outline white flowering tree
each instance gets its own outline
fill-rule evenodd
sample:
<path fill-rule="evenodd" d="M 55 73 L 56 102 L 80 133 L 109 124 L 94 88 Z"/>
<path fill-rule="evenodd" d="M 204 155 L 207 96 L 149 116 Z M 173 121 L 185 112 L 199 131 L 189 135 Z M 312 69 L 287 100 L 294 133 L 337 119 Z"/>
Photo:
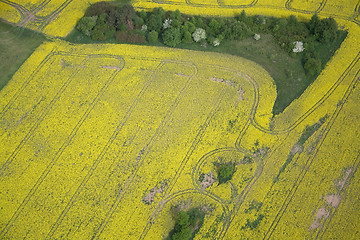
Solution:
<path fill-rule="evenodd" d="M 147 25 L 142 25 L 141 31 L 146 32 L 148 28 Z"/>
<path fill-rule="evenodd" d="M 165 19 L 163 23 L 163 28 L 166 29 L 170 27 L 172 23 L 172 19 Z"/>
<path fill-rule="evenodd" d="M 260 34 L 254 34 L 254 37 L 253 37 L 256 41 L 260 40 L 261 37 Z"/>
<path fill-rule="evenodd" d="M 205 30 L 201 28 L 197 28 L 192 35 L 193 38 L 195 42 L 198 42 L 202 40 L 202 39 L 206 39 L 206 32 Z"/>
<path fill-rule="evenodd" d="M 299 53 L 304 51 L 305 49 L 303 45 L 303 42 L 299 41 L 295 41 L 297 42 L 293 42 L 294 46 L 293 51 L 295 53 Z"/>
<path fill-rule="evenodd" d="M 214 47 L 215 45 L 215 47 L 220 45 L 220 40 L 216 38 L 215 40 L 214 38 L 213 45 Z"/>

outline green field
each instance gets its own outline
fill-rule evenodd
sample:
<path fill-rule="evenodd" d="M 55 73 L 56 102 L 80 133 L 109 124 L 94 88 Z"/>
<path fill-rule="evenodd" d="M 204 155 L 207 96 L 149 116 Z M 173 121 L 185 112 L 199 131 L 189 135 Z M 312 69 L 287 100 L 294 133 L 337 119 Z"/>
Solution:
<path fill-rule="evenodd" d="M 0 90 L 9 82 L 13 75 L 18 69 L 33 52 L 40 44 L 44 42 L 46 38 L 42 34 L 23 28 L 13 26 L 0 20 L 0 63 L 0 70 L 2 74 L 0 76 Z"/>

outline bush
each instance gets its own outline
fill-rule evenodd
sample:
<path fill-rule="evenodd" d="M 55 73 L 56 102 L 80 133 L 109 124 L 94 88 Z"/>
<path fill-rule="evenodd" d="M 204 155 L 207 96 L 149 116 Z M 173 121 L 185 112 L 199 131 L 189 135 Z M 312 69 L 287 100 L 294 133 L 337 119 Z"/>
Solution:
<path fill-rule="evenodd" d="M 219 34 L 222 26 L 221 25 L 216 19 L 212 18 L 209 23 L 208 25 L 211 30 L 212 30 L 214 34 Z"/>
<path fill-rule="evenodd" d="M 306 74 L 310 76 L 315 77 L 321 72 L 321 61 L 318 59 L 310 57 L 311 58 L 306 59 L 304 66 L 304 67 Z"/>
<path fill-rule="evenodd" d="M 125 24 L 128 24 L 129 21 L 133 21 L 136 15 L 136 12 L 132 5 L 128 4 L 127 4 L 123 6 L 119 9 L 120 17 L 121 21 Z"/>
<path fill-rule="evenodd" d="M 163 33 L 162 38 L 164 42 L 165 45 L 172 47 L 174 47 L 181 43 L 181 33 L 179 28 L 174 28 L 172 27 L 168 29 Z"/>
<path fill-rule="evenodd" d="M 91 32 L 91 38 L 94 40 L 99 41 L 106 40 L 106 35 L 105 37 L 104 29 L 100 26 L 102 25 L 99 25 L 95 27 Z"/>
<path fill-rule="evenodd" d="M 185 29 L 190 32 L 191 35 L 196 29 L 196 26 L 191 22 L 190 21 L 186 21 L 184 24 Z"/>
<path fill-rule="evenodd" d="M 146 23 L 147 27 L 148 25 L 148 30 L 153 30 L 159 32 L 161 32 L 161 29 L 163 25 L 163 21 L 161 17 L 161 16 L 155 14 L 151 14 Z"/>
<path fill-rule="evenodd" d="M 244 22 L 237 21 L 232 24 L 230 28 L 227 28 L 225 33 L 227 38 L 231 40 L 235 40 L 235 39 L 239 40 L 252 36 L 253 33 L 251 31 L 248 27 Z"/>
<path fill-rule="evenodd" d="M 206 32 L 205 30 L 201 28 L 197 28 L 192 35 L 193 38 L 195 42 L 199 42 L 204 39 L 206 39 Z"/>
<path fill-rule="evenodd" d="M 235 172 L 235 167 L 233 163 L 228 163 L 224 164 L 220 164 L 219 168 L 218 169 L 218 178 L 219 184 L 225 183 L 226 182 L 230 180 Z"/>
<path fill-rule="evenodd" d="M 153 30 L 149 32 L 147 36 L 147 38 L 148 42 L 153 43 L 159 42 L 158 41 L 158 32 L 157 32 Z"/>
<path fill-rule="evenodd" d="M 76 27 L 80 32 L 88 36 L 90 36 L 92 29 L 95 27 L 97 20 L 98 17 L 97 16 L 94 16 L 90 17 L 85 17 L 81 18 Z"/>
<path fill-rule="evenodd" d="M 319 33 L 320 31 L 320 36 L 319 41 L 327 43 L 337 38 L 337 31 L 338 27 L 336 22 L 331 16 L 330 18 L 326 18 L 321 21 L 320 28 Z"/>
<path fill-rule="evenodd" d="M 85 13 L 85 16 L 98 16 L 104 13 L 108 14 L 111 11 L 115 8 L 116 8 L 115 6 L 108 2 L 98 2 L 93 4 L 88 8 L 87 9 Z"/>
<path fill-rule="evenodd" d="M 141 17 L 137 16 L 135 16 L 134 19 L 134 25 L 138 27 L 140 27 L 144 25 L 144 21 Z"/>
<path fill-rule="evenodd" d="M 189 31 L 185 31 L 183 35 L 183 37 L 182 42 L 187 43 L 189 43 L 193 42 L 191 34 Z"/>
<path fill-rule="evenodd" d="M 146 42 L 146 40 L 145 36 L 139 35 L 133 32 L 127 31 L 118 31 L 115 33 L 115 37 L 116 41 L 120 42 L 131 43 L 142 43 Z"/>
<path fill-rule="evenodd" d="M 121 42 L 128 42 L 128 35 L 127 31 L 121 30 L 123 31 L 118 31 L 115 33 L 115 37 L 116 41 Z"/>
<path fill-rule="evenodd" d="M 193 208 L 186 212 L 184 211 L 180 211 L 177 216 L 177 220 L 174 229 L 171 231 L 168 239 L 175 240 L 186 240 L 193 239 L 194 235 L 198 232 L 203 223 L 205 215 L 199 208 Z"/>

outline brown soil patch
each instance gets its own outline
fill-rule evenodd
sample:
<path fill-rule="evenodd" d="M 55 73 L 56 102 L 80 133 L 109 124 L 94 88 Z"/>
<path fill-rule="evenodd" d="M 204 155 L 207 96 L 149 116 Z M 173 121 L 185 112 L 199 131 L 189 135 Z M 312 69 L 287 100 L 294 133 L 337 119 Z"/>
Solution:
<path fill-rule="evenodd" d="M 188 75 L 187 75 L 180 73 L 175 73 L 175 75 L 183 77 L 188 77 L 188 78 L 192 76 Z"/>
<path fill-rule="evenodd" d="M 343 179 L 338 182 L 337 187 L 338 187 L 340 191 L 344 188 L 347 181 L 353 169 L 351 168 L 347 170 L 344 177 L 343 178 Z"/>
<path fill-rule="evenodd" d="M 200 183 L 201 189 L 204 190 L 209 187 L 213 185 L 215 182 L 216 181 L 214 176 L 212 172 L 205 174 L 203 179 Z"/>
<path fill-rule="evenodd" d="M 151 204 L 153 202 L 156 195 L 156 194 L 161 193 L 165 190 L 166 184 L 167 183 L 161 183 L 161 186 L 159 188 L 155 187 L 152 189 L 150 191 L 143 199 L 143 201 L 147 204 Z"/>
<path fill-rule="evenodd" d="M 243 94 L 246 92 L 244 90 L 240 88 L 238 91 L 239 96 L 239 100 L 244 100 Z"/>
<path fill-rule="evenodd" d="M 121 70 L 121 68 L 116 66 L 101 66 L 101 68 L 115 70 Z"/>
<path fill-rule="evenodd" d="M 302 153 L 303 149 L 303 146 L 299 145 L 300 144 L 295 144 L 292 149 L 291 152 L 294 156 L 296 153 Z"/>
<path fill-rule="evenodd" d="M 333 194 L 332 195 L 328 195 L 325 197 L 325 201 L 331 206 L 334 208 L 337 208 L 339 206 L 340 202 L 340 200 L 341 200 L 339 195 Z"/>
<path fill-rule="evenodd" d="M 328 210 L 327 211 L 325 207 L 321 207 L 323 208 L 318 209 L 317 213 L 313 222 L 310 227 L 311 230 L 313 230 L 317 228 L 321 225 L 321 221 L 322 219 L 326 220 L 329 216 L 330 214 Z"/>

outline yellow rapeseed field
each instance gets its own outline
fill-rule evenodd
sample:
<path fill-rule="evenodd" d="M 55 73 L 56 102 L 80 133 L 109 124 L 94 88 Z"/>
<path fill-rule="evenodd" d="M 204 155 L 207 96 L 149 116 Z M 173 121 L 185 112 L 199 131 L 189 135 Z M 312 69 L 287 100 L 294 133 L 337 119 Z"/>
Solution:
<path fill-rule="evenodd" d="M 253 62 L 237 57 L 213 53 L 145 46 L 104 44 L 74 45 L 55 39 L 40 46 L 21 67 L 10 82 L 0 93 L 0 239 L 165 239 L 173 228 L 176 220 L 174 209 L 202 208 L 206 212 L 204 224 L 194 239 L 360 239 L 359 183 L 360 111 L 358 105 L 360 98 L 360 49 L 359 6 L 356 1 L 242 0 L 205 1 L 191 0 L 134 0 L 133 5 L 139 9 L 150 9 L 160 6 L 167 10 L 179 9 L 184 13 L 231 16 L 246 9 L 246 13 L 288 17 L 292 13 L 302 19 L 309 19 L 315 11 L 322 17 L 333 16 L 342 28 L 347 29 L 349 33 L 343 44 L 314 83 L 310 85 L 302 95 L 277 116 L 270 114 L 277 94 L 273 80 L 265 70 Z M 64 36 L 70 32 L 89 4 L 83 1 L 15 1 L 0 0 L 0 17 L 17 24 L 42 31 L 51 36 Z M 222 185 L 217 182 L 216 164 L 234 162 L 237 169 L 232 179 Z M 33 18 L 45 19 L 41 28 Z"/>
<path fill-rule="evenodd" d="M 98 0 L 90 0 L 86 1 L 80 0 L 36 0 L 26 1 L 18 0 L 12 1 L 4 0 L 0 0 L 0 18 L 2 18 L 9 22 L 25 27 L 42 32 L 50 36 L 65 37 L 74 27 L 79 19 L 83 16 L 84 12 L 92 3 L 99 2 Z"/>

